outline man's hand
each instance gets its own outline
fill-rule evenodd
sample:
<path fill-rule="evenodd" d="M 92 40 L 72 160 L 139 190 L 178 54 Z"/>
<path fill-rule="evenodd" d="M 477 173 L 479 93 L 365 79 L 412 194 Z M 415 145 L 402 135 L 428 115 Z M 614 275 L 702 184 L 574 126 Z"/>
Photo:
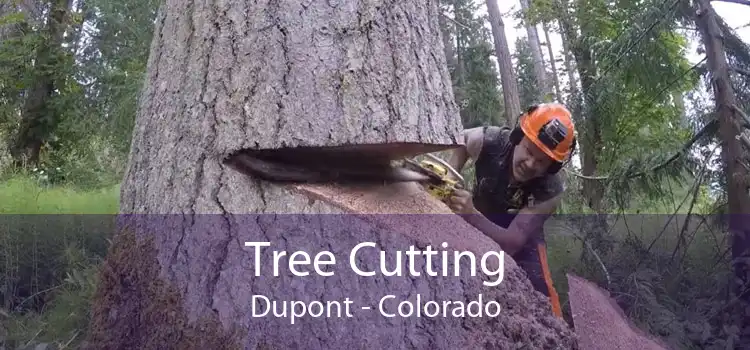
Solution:
<path fill-rule="evenodd" d="M 472 198 L 472 194 L 466 190 L 460 189 L 456 189 L 453 193 L 449 199 L 447 205 L 457 214 L 476 214 L 478 213 L 473 204 Z"/>

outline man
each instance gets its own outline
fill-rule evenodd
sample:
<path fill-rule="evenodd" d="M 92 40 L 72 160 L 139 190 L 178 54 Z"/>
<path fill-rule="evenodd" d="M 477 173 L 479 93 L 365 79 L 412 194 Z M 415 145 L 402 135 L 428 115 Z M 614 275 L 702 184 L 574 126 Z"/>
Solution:
<path fill-rule="evenodd" d="M 554 314 L 562 318 L 558 296 L 554 288 L 547 263 L 546 246 L 542 229 L 544 222 L 556 209 L 559 204 L 564 187 L 557 173 L 575 148 L 574 127 L 570 112 L 561 104 L 543 104 L 532 107 L 519 118 L 519 125 L 514 129 L 493 126 L 468 129 L 464 131 L 465 146 L 454 153 L 448 163 L 460 172 L 469 157 L 474 160 L 476 169 L 476 184 L 473 194 L 463 190 L 456 191 L 448 204 L 455 213 L 460 214 L 471 224 L 498 243 L 503 250 L 514 258 L 527 274 L 534 288 L 550 298 Z"/>

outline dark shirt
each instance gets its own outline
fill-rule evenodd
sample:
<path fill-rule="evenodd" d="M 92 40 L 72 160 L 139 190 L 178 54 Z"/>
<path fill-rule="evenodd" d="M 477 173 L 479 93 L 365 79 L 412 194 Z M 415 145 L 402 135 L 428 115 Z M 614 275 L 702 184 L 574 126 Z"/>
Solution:
<path fill-rule="evenodd" d="M 542 202 L 554 197 L 563 191 L 563 183 L 556 174 L 547 174 L 523 184 L 514 186 L 510 184 L 512 173 L 512 157 L 514 146 L 509 139 L 510 129 L 505 127 L 489 126 L 484 128 L 484 137 L 481 151 L 475 163 L 475 171 L 476 183 L 473 193 L 473 201 L 475 208 L 496 225 L 507 228 L 515 217 L 516 213 L 508 213 L 509 208 L 519 210 L 527 206 L 532 199 L 536 202 Z M 527 273 L 535 275 L 540 273 L 539 265 L 538 244 L 544 243 L 544 235 L 540 225 L 521 249 L 513 257 Z M 543 282 L 530 276 L 535 287 L 543 289 Z"/>

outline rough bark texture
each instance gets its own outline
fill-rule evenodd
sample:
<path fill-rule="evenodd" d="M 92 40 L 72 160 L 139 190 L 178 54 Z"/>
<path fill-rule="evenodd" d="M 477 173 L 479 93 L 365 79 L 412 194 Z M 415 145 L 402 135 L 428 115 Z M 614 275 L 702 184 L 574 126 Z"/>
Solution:
<path fill-rule="evenodd" d="M 520 100 L 520 96 L 517 85 L 517 80 L 513 68 L 509 49 L 504 29 L 504 23 L 496 0 L 486 0 L 489 18 L 493 35 L 496 55 L 498 62 L 502 88 L 504 99 L 505 115 L 508 125 L 514 125 L 516 120 L 521 113 Z"/>
<path fill-rule="evenodd" d="M 747 158 L 747 154 L 738 138 L 743 135 L 741 125 L 743 120 L 737 111 L 737 102 L 730 78 L 730 74 L 720 28 L 717 19 L 717 15 L 708 0 L 698 0 L 696 23 L 701 34 L 706 53 L 708 69 L 710 73 L 719 126 L 718 130 L 722 145 L 722 158 L 725 168 L 729 218 L 729 229 L 732 235 L 731 247 L 734 272 L 733 286 L 736 297 L 740 303 L 735 309 L 736 322 L 740 330 L 738 344 L 750 344 L 750 262 L 750 229 L 747 216 L 750 212 L 750 186 L 748 172 L 743 163 Z"/>
<path fill-rule="evenodd" d="M 157 20 L 140 115 L 135 124 L 131 156 L 122 195 L 122 209 L 126 212 L 215 212 L 220 210 L 211 198 L 218 190 L 212 181 L 220 177 L 217 159 L 239 149 L 358 144 L 417 143 L 425 151 L 433 151 L 458 145 L 461 122 L 454 100 L 442 46 L 436 2 L 375 1 L 359 3 L 298 2 L 290 0 L 258 3 L 220 1 L 215 5 L 207 3 L 167 1 Z"/>
<path fill-rule="evenodd" d="M 444 53 L 449 71 L 456 68 L 454 42 L 451 35 L 447 21 L 444 14 L 439 14 L 439 23 L 441 30 L 442 40 L 443 38 Z"/>
<path fill-rule="evenodd" d="M 552 315 L 549 302 L 534 289 L 511 258 L 505 258 L 504 281 L 497 287 L 482 286 L 482 277 L 469 275 L 469 266 L 462 266 L 462 277 L 360 277 L 347 267 L 347 253 L 356 244 L 372 240 L 386 253 L 448 242 L 448 251 L 499 251 L 499 247 L 413 183 L 355 188 L 329 185 L 283 186 L 248 177 L 223 165 L 221 157 L 238 149 L 357 144 L 392 144 L 408 142 L 438 149 L 456 145 L 461 121 L 453 102 L 438 25 L 436 1 L 313 2 L 279 1 L 268 3 L 234 2 L 206 3 L 168 0 L 159 15 L 149 65 L 149 71 L 131 149 L 131 157 L 122 188 L 121 212 L 141 214 L 122 229 L 101 272 L 101 283 L 94 302 L 88 346 L 97 349 L 240 349 L 465 348 L 497 348 L 574 349 L 575 339 L 565 323 Z M 497 318 L 468 318 L 388 318 L 377 315 L 378 299 L 388 294 L 414 301 L 417 292 L 426 300 L 475 300 L 481 292 L 485 301 L 498 300 L 503 310 Z M 252 295 L 263 294 L 276 301 L 342 301 L 349 296 L 354 303 L 353 318 L 298 318 L 293 326 L 288 318 L 251 318 Z M 279 276 L 273 277 L 271 250 L 332 251 L 336 256 L 335 276 L 294 277 L 284 265 Z M 242 245 L 248 241 L 269 241 L 274 245 L 264 251 L 263 276 L 254 277 L 254 251 Z M 443 214 L 428 216 L 357 216 L 350 213 L 411 213 Z M 371 250 L 361 258 L 367 267 L 377 267 L 378 255 Z M 425 265 L 418 262 L 416 269 L 424 275 Z M 366 305 L 374 308 L 368 312 L 357 308 Z M 229 213 L 249 215 L 196 215 Z"/>

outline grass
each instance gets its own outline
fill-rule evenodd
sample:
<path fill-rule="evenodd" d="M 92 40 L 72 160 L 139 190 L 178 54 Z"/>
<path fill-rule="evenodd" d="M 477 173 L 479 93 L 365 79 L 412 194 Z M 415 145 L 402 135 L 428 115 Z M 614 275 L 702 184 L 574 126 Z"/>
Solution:
<path fill-rule="evenodd" d="M 96 284 L 94 271 L 106 252 L 108 235 L 112 230 L 113 219 L 119 207 L 119 185 L 95 190 L 80 190 L 69 186 L 52 187 L 42 186 L 31 177 L 15 176 L 0 184 L 0 215 L 0 247 L 0 279 L 9 285 L 0 285 L 0 294 L 4 297 L 0 303 L 0 348 L 4 346 L 9 349 L 37 343 L 53 343 L 59 348 L 75 348 L 83 338 L 88 321 L 88 302 Z"/>
<path fill-rule="evenodd" d="M 119 185 L 97 190 L 81 191 L 71 187 L 46 187 L 42 186 L 31 178 L 18 176 L 10 179 L 0 184 L 0 214 L 116 214 L 119 207 Z"/>

